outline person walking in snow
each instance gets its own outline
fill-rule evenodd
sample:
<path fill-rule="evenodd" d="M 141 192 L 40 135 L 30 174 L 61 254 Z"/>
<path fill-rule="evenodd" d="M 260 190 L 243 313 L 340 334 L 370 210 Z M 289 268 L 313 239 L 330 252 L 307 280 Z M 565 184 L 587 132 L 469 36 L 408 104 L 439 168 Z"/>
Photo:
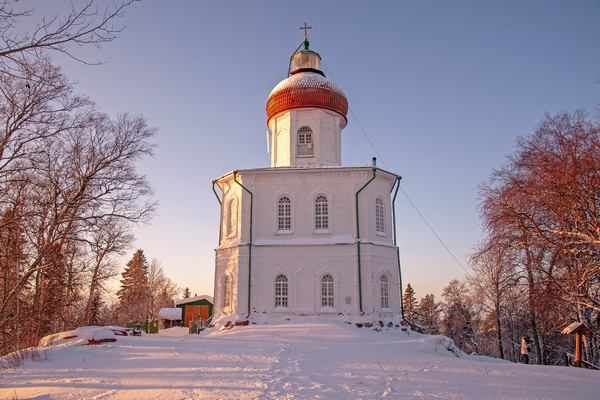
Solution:
<path fill-rule="evenodd" d="M 530 349 L 529 348 L 529 344 L 533 342 L 529 336 L 526 336 L 522 338 L 521 345 L 521 359 L 522 363 L 527 364 L 529 363 L 529 353 Z"/>

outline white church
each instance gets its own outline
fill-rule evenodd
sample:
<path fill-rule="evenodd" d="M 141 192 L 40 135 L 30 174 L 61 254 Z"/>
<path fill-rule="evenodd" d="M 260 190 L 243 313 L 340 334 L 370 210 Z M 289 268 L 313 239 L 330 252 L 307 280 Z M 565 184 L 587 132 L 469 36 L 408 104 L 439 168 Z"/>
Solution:
<path fill-rule="evenodd" d="M 395 174 L 373 166 L 345 167 L 341 165 L 341 133 L 347 122 L 348 101 L 342 90 L 322 73 L 320 54 L 309 49 L 306 34 L 302 49 L 292 56 L 288 76 L 271 91 L 266 104 L 271 167 L 231 171 L 213 181 L 213 189 L 221 205 L 219 244 L 216 249 L 214 310 L 215 318 L 226 315 L 245 316 L 260 312 L 272 315 L 362 315 L 377 314 L 384 318 L 401 314 L 401 276 L 398 248 L 395 243 L 395 217 L 392 204 L 401 178 Z M 219 187 L 222 194 L 218 196 L 215 185 Z"/>

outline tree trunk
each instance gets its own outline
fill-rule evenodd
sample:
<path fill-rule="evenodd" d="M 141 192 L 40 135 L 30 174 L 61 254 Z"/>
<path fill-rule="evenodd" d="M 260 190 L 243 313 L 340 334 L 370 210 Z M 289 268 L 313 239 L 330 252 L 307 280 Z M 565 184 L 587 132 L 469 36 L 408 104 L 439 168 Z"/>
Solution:
<path fill-rule="evenodd" d="M 497 330 L 497 339 L 499 354 L 501 359 L 505 359 L 503 346 L 502 337 L 502 330 L 500 314 L 500 308 L 499 301 L 497 301 L 495 305 L 496 320 Z"/>
<path fill-rule="evenodd" d="M 542 365 L 543 361 L 542 345 L 541 346 L 536 315 L 535 308 L 535 281 L 531 265 L 532 261 L 532 257 L 529 249 L 526 249 L 527 258 L 526 260 L 525 267 L 527 272 L 528 288 L 529 312 L 530 320 L 530 324 L 533 332 L 534 342 L 536 348 L 537 358 L 537 363 Z"/>

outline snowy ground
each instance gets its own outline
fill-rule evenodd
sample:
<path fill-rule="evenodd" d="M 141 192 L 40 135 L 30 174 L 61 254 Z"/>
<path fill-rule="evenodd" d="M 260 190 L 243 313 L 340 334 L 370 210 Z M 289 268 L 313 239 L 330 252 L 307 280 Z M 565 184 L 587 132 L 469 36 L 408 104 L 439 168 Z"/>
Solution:
<path fill-rule="evenodd" d="M 458 357 L 446 349 L 450 343 L 442 336 L 426 336 L 393 328 L 376 332 L 371 328 L 359 328 L 338 318 L 294 317 L 290 320 L 258 317 L 248 326 L 236 326 L 230 330 L 223 330 L 221 326 L 197 335 L 189 335 L 186 328 L 174 328 L 162 331 L 157 335 L 144 335 L 140 337 L 117 337 L 117 342 L 111 344 L 79 346 L 68 343 L 53 346 L 48 351 L 49 361 L 29 362 L 15 370 L 9 368 L 0 374 L 0 399 L 371 399 L 384 397 L 394 399 L 481 399 L 600 399 L 600 372 L 573 368 L 514 364 L 489 358 L 463 355 Z"/>

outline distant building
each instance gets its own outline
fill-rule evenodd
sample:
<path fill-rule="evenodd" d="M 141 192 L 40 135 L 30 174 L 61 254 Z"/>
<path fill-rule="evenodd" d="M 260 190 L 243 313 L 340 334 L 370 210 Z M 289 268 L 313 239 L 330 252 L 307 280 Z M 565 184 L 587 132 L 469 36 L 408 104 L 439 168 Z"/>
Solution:
<path fill-rule="evenodd" d="M 221 189 L 221 217 L 219 245 L 216 249 L 215 315 L 245 315 L 251 313 L 266 313 L 272 315 L 324 315 L 376 313 L 388 316 L 400 313 L 400 275 L 398 249 L 395 244 L 392 193 L 399 183 L 400 176 L 376 167 L 374 158 L 371 166 L 341 167 L 341 133 L 347 122 L 348 102 L 342 90 L 322 73 L 320 55 L 309 49 L 309 42 L 305 39 L 303 48 L 291 58 L 290 76 L 274 88 L 267 101 L 271 167 L 231 171 L 212 182 Z"/>
<path fill-rule="evenodd" d="M 187 298 L 186 298 L 175 301 L 175 307 L 182 309 L 182 316 L 185 327 L 189 327 L 189 321 L 196 321 L 200 319 L 206 322 L 213 314 L 213 296 L 203 295 Z"/>

